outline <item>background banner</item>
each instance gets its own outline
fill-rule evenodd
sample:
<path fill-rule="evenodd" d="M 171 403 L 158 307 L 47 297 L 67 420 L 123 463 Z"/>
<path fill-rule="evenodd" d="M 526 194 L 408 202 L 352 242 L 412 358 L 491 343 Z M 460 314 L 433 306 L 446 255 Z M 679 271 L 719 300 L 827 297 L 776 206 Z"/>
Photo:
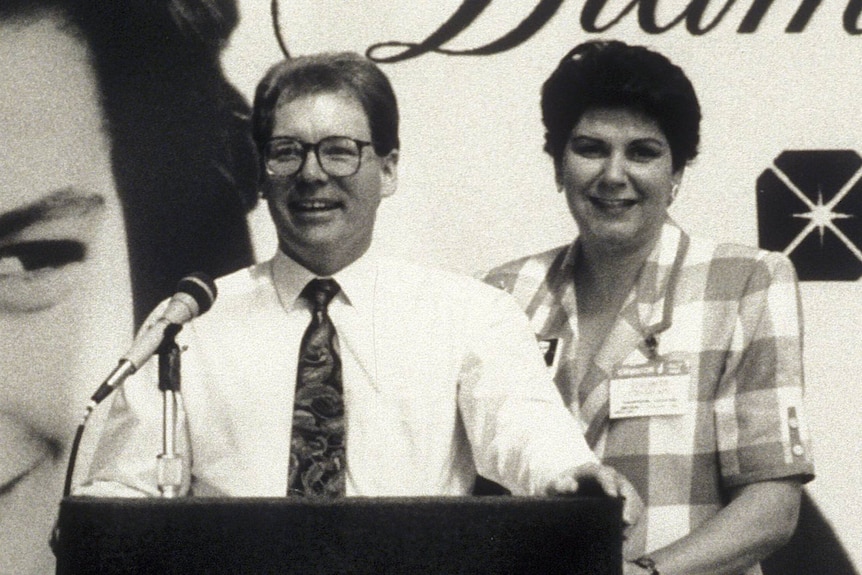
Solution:
<path fill-rule="evenodd" d="M 569 242 L 576 232 L 563 197 L 556 192 L 551 161 L 542 151 L 543 133 L 539 110 L 539 86 L 570 47 L 590 38 L 618 39 L 658 49 L 685 70 L 697 90 L 703 113 L 700 156 L 687 170 L 671 215 L 692 234 L 783 251 L 791 257 L 799 273 L 804 314 L 807 403 L 818 476 L 807 489 L 858 568 L 862 563 L 862 527 L 857 516 L 862 480 L 862 328 L 862 289 L 858 280 L 862 272 L 862 105 L 862 0 L 497 0 L 440 0 L 418 3 L 413 0 L 326 0 L 277 2 L 275 24 L 270 3 L 248 0 L 240 3 L 240 22 L 222 58 L 225 74 L 250 101 L 260 75 L 281 56 L 277 33 L 291 55 L 348 49 L 377 59 L 394 84 L 402 113 L 400 182 L 397 194 L 382 203 L 376 240 L 386 251 L 414 260 L 472 274 L 502 262 Z M 266 259 L 276 248 L 264 205 L 251 214 L 256 255 Z M 820 555 L 824 573 L 829 573 L 830 557 Z"/>

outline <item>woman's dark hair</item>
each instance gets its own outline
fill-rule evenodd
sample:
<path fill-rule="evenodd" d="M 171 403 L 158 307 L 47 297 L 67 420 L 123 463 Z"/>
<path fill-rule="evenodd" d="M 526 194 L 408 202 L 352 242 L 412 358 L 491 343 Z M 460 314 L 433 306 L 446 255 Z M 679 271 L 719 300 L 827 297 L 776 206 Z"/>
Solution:
<path fill-rule="evenodd" d="M 369 121 L 372 143 L 377 154 L 383 156 L 400 147 L 398 131 L 399 117 L 397 102 L 393 89 L 386 75 L 371 61 L 355 53 L 343 52 L 296 57 L 282 61 L 270 68 L 257 87 L 253 110 L 253 136 L 260 154 L 271 136 L 277 106 L 304 96 L 321 93 L 346 92 L 354 96 L 361 104 Z"/>
<path fill-rule="evenodd" d="M 674 170 L 680 169 L 697 156 L 701 115 L 700 107 L 694 88 L 682 69 L 660 54 L 642 46 L 631 46 L 619 41 L 590 41 L 578 45 L 566 55 L 543 85 L 541 101 L 543 123 L 546 129 L 544 150 L 559 163 L 572 130 L 587 109 L 599 107 L 622 107 L 637 110 L 656 120 L 670 145 Z"/>
<path fill-rule="evenodd" d="M 245 214 L 257 200 L 257 161 L 250 128 L 250 107 L 224 76 L 219 61 L 220 52 L 239 20 L 235 0 L 2 0 L 0 20 L 30 22 L 46 14 L 60 14 L 68 24 L 69 33 L 81 38 L 90 48 L 109 139 L 113 172 L 124 211 L 135 312 L 136 327 L 159 302 L 173 293 L 179 279 L 195 270 L 218 276 L 253 263 L 253 252 Z"/>

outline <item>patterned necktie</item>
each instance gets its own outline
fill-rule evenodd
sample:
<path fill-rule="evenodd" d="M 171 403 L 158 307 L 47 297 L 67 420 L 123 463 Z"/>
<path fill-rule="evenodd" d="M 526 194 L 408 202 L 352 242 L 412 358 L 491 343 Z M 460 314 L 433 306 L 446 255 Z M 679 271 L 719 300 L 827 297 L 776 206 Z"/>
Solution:
<path fill-rule="evenodd" d="M 344 410 L 341 369 L 336 330 L 327 312 L 327 306 L 340 289 L 334 280 L 313 279 L 300 295 L 312 304 L 312 319 L 302 339 L 300 348 L 293 418 L 290 459 L 288 475 L 288 495 L 331 497 L 345 495 L 345 467 L 346 469 Z"/>

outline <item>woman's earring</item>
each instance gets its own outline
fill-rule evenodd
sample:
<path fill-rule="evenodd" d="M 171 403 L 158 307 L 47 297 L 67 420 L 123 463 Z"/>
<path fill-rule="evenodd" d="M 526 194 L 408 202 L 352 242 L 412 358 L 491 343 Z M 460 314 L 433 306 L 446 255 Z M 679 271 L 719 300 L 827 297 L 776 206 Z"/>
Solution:
<path fill-rule="evenodd" d="M 675 201 L 679 191 L 680 184 L 677 183 L 672 186 L 671 195 L 670 201 L 672 202 Z"/>

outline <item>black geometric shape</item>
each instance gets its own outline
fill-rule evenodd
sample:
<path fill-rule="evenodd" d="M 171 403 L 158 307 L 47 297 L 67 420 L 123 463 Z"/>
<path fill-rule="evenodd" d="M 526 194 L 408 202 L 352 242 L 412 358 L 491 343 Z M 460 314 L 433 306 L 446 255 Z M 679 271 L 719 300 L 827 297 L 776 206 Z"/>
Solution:
<path fill-rule="evenodd" d="M 816 231 L 807 235 L 790 255 L 801 281 L 856 281 L 862 274 L 862 264 L 856 256 L 833 234 L 826 231 L 821 243 L 819 235 Z"/>
<path fill-rule="evenodd" d="M 773 169 L 766 169 L 757 180 L 757 200 L 759 243 L 761 248 L 774 251 L 783 251 L 803 230 L 808 222 L 801 218 L 787 217 L 790 215 L 807 211 L 809 206 L 794 193 L 789 190 Z"/>
<path fill-rule="evenodd" d="M 796 268 L 800 281 L 854 281 L 862 277 L 862 177 L 862 158 L 854 150 L 791 150 L 782 152 L 774 161 L 774 165 L 761 173 L 756 182 L 759 246 L 765 249 L 786 252 Z"/>

